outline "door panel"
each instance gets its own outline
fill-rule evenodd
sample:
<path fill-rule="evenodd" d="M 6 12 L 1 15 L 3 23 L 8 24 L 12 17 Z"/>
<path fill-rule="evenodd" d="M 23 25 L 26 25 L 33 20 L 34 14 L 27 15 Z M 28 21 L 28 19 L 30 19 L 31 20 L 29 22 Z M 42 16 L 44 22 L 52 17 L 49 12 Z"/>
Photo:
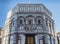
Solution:
<path fill-rule="evenodd" d="M 26 44 L 35 44 L 35 39 L 34 35 L 26 35 Z"/>

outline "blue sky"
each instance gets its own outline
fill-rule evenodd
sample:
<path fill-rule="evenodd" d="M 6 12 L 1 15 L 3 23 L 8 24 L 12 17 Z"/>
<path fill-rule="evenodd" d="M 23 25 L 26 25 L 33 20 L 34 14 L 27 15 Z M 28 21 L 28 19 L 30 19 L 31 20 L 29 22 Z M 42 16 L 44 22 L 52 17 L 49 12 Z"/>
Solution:
<path fill-rule="evenodd" d="M 45 5 L 52 13 L 54 21 L 55 21 L 55 25 L 56 31 L 60 31 L 60 1 L 58 0 L 0 0 L 0 27 L 4 28 L 4 25 L 8 11 L 12 9 L 16 4 L 21 3 L 36 3 L 41 4 L 41 3 Z"/>

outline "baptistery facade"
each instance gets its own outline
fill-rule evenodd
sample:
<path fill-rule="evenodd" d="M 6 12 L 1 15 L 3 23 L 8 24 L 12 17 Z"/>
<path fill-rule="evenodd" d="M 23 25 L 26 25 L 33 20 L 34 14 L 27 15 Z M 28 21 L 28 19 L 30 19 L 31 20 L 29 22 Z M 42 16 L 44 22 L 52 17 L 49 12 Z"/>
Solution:
<path fill-rule="evenodd" d="M 53 20 L 51 12 L 42 4 L 18 4 L 13 8 L 12 8 L 11 12 L 10 10 L 7 16 L 7 19 L 5 23 L 5 29 L 4 33 L 5 33 L 3 36 L 4 40 L 3 38 L 4 43 L 2 44 L 55 44 L 55 33 L 54 24 L 54 20 Z"/>

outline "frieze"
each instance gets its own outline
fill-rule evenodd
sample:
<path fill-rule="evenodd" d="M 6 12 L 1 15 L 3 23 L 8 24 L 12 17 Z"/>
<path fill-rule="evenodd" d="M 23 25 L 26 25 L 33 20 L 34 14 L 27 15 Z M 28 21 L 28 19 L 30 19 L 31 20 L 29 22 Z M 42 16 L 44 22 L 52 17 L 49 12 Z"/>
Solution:
<path fill-rule="evenodd" d="M 45 7 L 43 6 L 45 5 L 29 5 L 31 4 L 27 5 L 20 5 L 22 4 L 18 5 L 12 9 L 12 13 L 17 13 L 20 12 L 21 13 L 28 12 L 26 13 L 30 12 L 34 12 L 32 13 L 37 12 L 35 13 L 40 12 L 41 12 L 51 16 L 51 12 Z"/>

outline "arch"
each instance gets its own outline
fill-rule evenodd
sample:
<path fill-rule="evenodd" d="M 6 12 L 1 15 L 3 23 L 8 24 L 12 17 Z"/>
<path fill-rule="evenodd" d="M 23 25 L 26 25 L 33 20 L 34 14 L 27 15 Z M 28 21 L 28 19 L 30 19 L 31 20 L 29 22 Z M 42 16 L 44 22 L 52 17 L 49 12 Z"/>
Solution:
<path fill-rule="evenodd" d="M 29 15 L 25 18 L 30 17 L 34 17 L 31 15 Z"/>
<path fill-rule="evenodd" d="M 42 16 L 37 16 L 35 22 L 36 20 L 36 24 L 42 24 Z"/>
<path fill-rule="evenodd" d="M 42 16 L 38 16 L 35 18 L 42 18 Z"/>
<path fill-rule="evenodd" d="M 19 16 L 17 19 L 18 25 L 24 24 L 25 19 L 24 18 L 23 16 Z"/>
<path fill-rule="evenodd" d="M 23 16 L 19 16 L 17 19 L 18 21 L 19 18 L 23 18 L 24 20 L 24 17 Z"/>
<path fill-rule="evenodd" d="M 28 15 L 26 18 L 26 23 L 29 24 L 34 24 L 34 17 L 32 15 Z"/>

